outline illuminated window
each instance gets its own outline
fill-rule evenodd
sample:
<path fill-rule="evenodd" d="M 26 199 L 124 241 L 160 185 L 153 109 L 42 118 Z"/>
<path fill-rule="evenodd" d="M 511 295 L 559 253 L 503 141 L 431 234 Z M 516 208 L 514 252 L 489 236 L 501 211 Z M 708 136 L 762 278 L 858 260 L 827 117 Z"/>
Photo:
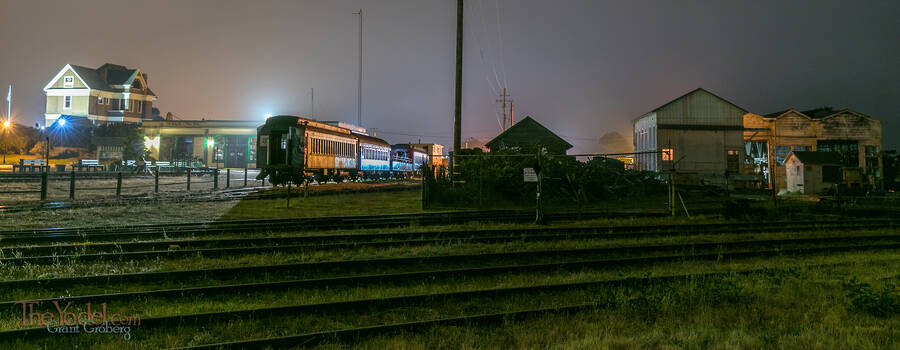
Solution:
<path fill-rule="evenodd" d="M 71 109 L 72 96 L 65 96 L 64 99 L 64 109 Z"/>
<path fill-rule="evenodd" d="M 674 157 L 673 149 L 669 148 L 663 148 L 661 151 L 661 157 L 662 161 L 672 161 Z"/>
<path fill-rule="evenodd" d="M 65 76 L 64 79 L 64 87 L 66 88 L 70 88 L 74 87 L 74 78 L 71 76 Z"/>

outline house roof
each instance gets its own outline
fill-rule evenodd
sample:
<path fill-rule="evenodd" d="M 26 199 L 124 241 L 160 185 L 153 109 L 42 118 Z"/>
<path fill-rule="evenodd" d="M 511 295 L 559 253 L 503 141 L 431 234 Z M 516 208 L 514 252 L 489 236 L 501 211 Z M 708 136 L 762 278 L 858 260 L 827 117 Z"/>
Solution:
<path fill-rule="evenodd" d="M 792 111 L 799 114 L 803 115 L 809 118 L 816 119 L 820 119 L 828 117 L 842 112 L 849 111 L 848 109 L 836 110 L 831 107 L 821 107 L 819 108 L 801 111 L 798 111 L 793 109 L 789 109 L 763 115 L 766 118 L 777 118 L 784 114 Z"/>
<path fill-rule="evenodd" d="M 840 154 L 835 152 L 826 152 L 804 151 L 794 151 L 789 155 L 788 159 L 792 156 L 797 158 L 801 163 L 806 164 L 834 165 L 838 165 L 842 163 L 842 160 Z"/>
<path fill-rule="evenodd" d="M 81 66 L 75 65 L 70 65 L 70 67 L 82 80 L 89 88 L 93 89 L 97 89 L 104 90 L 108 88 L 108 84 L 101 79 L 99 74 L 96 70 L 89 68 Z"/>
<path fill-rule="evenodd" d="M 138 70 L 134 69 L 126 69 L 124 70 L 110 70 L 107 74 L 107 83 L 110 85 L 121 85 L 128 84 L 132 83 L 137 74 Z"/>
<path fill-rule="evenodd" d="M 555 143 L 564 147 L 563 150 L 568 150 L 574 146 L 557 135 L 529 116 L 526 117 L 485 144 L 488 148 L 495 149 L 502 145 L 512 146 L 533 145 L 540 143 Z"/>
<path fill-rule="evenodd" d="M 115 88 L 111 85 L 122 85 L 131 84 L 140 72 L 139 69 L 127 69 L 126 67 L 107 63 L 96 69 L 89 68 L 83 66 L 67 64 L 48 85 L 44 90 L 48 90 L 51 84 L 58 79 L 60 75 L 68 68 L 72 69 L 75 73 L 84 83 L 90 89 L 114 92 L 122 92 L 122 88 Z M 147 95 L 156 96 L 154 92 L 148 87 L 144 86 Z M 104 81 L 101 72 L 104 68 L 106 71 L 106 78 Z"/>
<path fill-rule="evenodd" d="M 644 114 L 640 117 L 633 119 L 633 121 L 639 120 L 640 118 L 649 113 L 652 113 L 658 111 L 663 108 L 687 96 L 695 93 L 701 91 L 705 92 L 719 99 L 740 110 L 745 113 L 749 113 L 747 110 L 723 98 L 700 87 L 697 88 L 674 99 Z"/>

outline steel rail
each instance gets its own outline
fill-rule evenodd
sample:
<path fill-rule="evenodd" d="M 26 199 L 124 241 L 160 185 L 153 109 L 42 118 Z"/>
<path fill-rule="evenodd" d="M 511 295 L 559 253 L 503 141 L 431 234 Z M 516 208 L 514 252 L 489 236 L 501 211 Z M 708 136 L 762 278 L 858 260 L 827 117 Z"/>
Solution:
<path fill-rule="evenodd" d="M 413 282 L 424 279 L 430 281 L 437 278 L 448 278 L 456 276 L 477 276 L 507 273 L 548 272 L 563 269 L 602 269 L 616 267 L 635 266 L 688 261 L 721 260 L 727 259 L 734 260 L 784 254 L 798 255 L 859 250 L 871 250 L 900 248 L 900 243 L 889 244 L 849 245 L 809 248 L 778 249 L 725 253 L 718 252 L 686 255 L 681 254 L 661 256 L 582 260 L 546 263 L 437 270 L 333 277 L 309 279 L 220 285 L 128 292 L 31 299 L 27 301 L 39 302 L 66 301 L 83 302 L 100 301 L 107 302 L 130 299 L 155 297 L 160 298 L 183 297 L 195 295 L 212 295 L 224 293 L 233 293 L 281 290 L 288 289 L 345 286 L 351 285 L 356 286 L 370 283 L 391 282 Z M 20 301 L 2 301 L 0 307 L 11 307 Z"/>
<path fill-rule="evenodd" d="M 225 321 L 237 318 L 257 318 L 287 313 L 304 314 L 316 314 L 344 310 L 368 310 L 375 307 L 386 308 L 412 305 L 443 300 L 485 297 L 501 297 L 521 293 L 554 292 L 595 287 L 615 287 L 653 283 L 665 283 L 685 278 L 704 278 L 737 274 L 747 274 L 780 268 L 763 268 L 745 269 L 722 272 L 709 272 L 637 278 L 633 277 L 585 282 L 576 282 L 514 287 L 480 289 L 456 292 L 430 293 L 395 297 L 363 299 L 322 303 L 267 307 L 251 309 L 162 316 L 141 319 L 141 327 L 147 327 L 192 324 L 203 322 Z M 44 327 L 0 331 L 0 339 L 21 339 L 27 336 L 45 336 L 49 334 Z M 806 267 L 830 265 L 835 264 L 807 264 Z"/>
<path fill-rule="evenodd" d="M 394 216 L 340 217 L 238 221 L 226 221 L 218 223 L 197 223 L 177 224 L 164 227 L 152 226 L 144 226 L 126 227 L 119 231 L 107 229 L 54 229 L 42 230 L 41 234 L 0 234 L 0 242 L 6 245 L 15 244 L 37 244 L 43 242 L 76 242 L 89 241 L 94 242 L 133 239 L 142 239 L 190 237 L 238 232 L 276 232 L 349 227 L 353 228 L 401 226 L 413 222 L 421 225 L 428 224 L 436 225 L 457 222 L 495 219 L 496 214 L 482 214 L 477 216 L 460 217 L 416 218 L 406 215 L 399 217 Z M 748 223 L 727 223 L 725 224 L 690 224 L 668 225 L 626 226 L 611 226 L 604 228 L 610 232 L 619 231 L 676 230 L 740 227 L 749 230 Z M 804 221 L 792 223 L 778 222 L 756 223 L 751 227 L 799 225 L 843 225 L 861 223 L 870 225 L 879 224 L 894 226 L 900 222 L 892 219 L 882 220 L 848 221 Z M 520 214 L 515 216 L 506 215 L 507 221 L 532 220 L 532 214 Z M 547 215 L 550 219 L 557 220 L 578 219 L 570 214 Z"/>
<path fill-rule="evenodd" d="M 419 214 L 402 214 L 334 217 L 320 217 L 277 219 L 262 219 L 166 224 L 134 225 L 104 228 L 56 228 L 23 230 L 0 232 L 0 238 L 29 237 L 45 237 L 86 236 L 107 233 L 160 233 L 165 232 L 174 233 L 186 231 L 191 232 L 212 232 L 231 230 L 278 230 L 278 227 L 266 227 L 270 225 L 293 225 L 289 229 L 306 228 L 317 228 L 334 226 L 338 228 L 350 225 L 378 224 L 384 222 L 392 223 L 396 221 L 407 223 L 421 221 L 427 222 L 436 221 L 445 221 L 451 223 L 458 223 L 453 220 L 503 219 L 506 215 L 515 218 L 532 217 L 533 213 L 527 212 L 505 211 L 464 211 L 462 212 L 450 212 Z M 573 213 L 560 213 L 547 215 L 567 218 L 578 216 Z M 582 214 L 589 218 L 605 214 L 602 213 Z"/>
<path fill-rule="evenodd" d="M 0 281 L 0 288 L 55 287 L 78 284 L 96 285 L 100 284 L 129 283 L 151 280 L 225 276 L 231 278 L 239 274 L 280 273 L 296 271 L 350 270 L 364 268 L 396 267 L 405 264 L 418 264 L 422 265 L 433 264 L 497 260 L 504 259 L 519 259 L 562 256 L 570 259 L 577 254 L 586 255 L 607 253 L 646 252 L 652 250 L 647 246 L 629 246 L 624 247 L 589 248 L 581 249 L 528 251 L 496 253 L 462 254 L 420 257 L 380 258 L 373 259 L 329 261 L 235 267 L 159 272 L 150 272 L 104 275 Z M 772 245 L 771 240 L 767 241 L 757 241 L 726 243 L 707 243 L 702 247 L 716 249 L 727 247 L 735 248 L 739 247 Z M 677 245 L 656 245 L 654 251 L 681 251 L 702 249 L 696 244 L 681 244 Z M 809 242 L 809 239 L 789 241 L 793 243 Z M 888 236 L 895 239 L 900 236 Z"/>
<path fill-rule="evenodd" d="M 278 245 L 243 247 L 207 248 L 105 253 L 39 256 L 0 258 L 0 264 L 50 264 L 62 261 L 71 262 L 83 262 L 109 260 L 127 260 L 157 258 L 175 258 L 192 256 L 215 257 L 233 255 L 242 255 L 279 252 L 284 253 L 343 249 L 361 247 L 382 247 L 415 246 L 446 242 L 442 240 L 408 240 L 409 241 L 361 243 L 341 243 L 314 245 L 303 244 L 299 245 Z M 773 239 L 701 243 L 657 245 L 632 245 L 615 247 L 572 249 L 532 252 L 516 252 L 521 255 L 574 254 L 602 254 L 655 251 L 665 251 L 691 249 L 712 249 L 720 247 L 796 244 L 886 240 L 900 240 L 900 233 L 885 235 L 824 237 L 814 238 Z M 499 241 L 509 241 L 509 238 L 500 238 Z M 488 241 L 498 241 L 495 237 Z M 471 239 L 477 242 L 477 238 Z"/>
<path fill-rule="evenodd" d="M 343 242 L 346 247 L 389 246 L 391 242 L 398 245 L 407 244 L 432 244 L 461 241 L 476 242 L 502 242 L 518 240 L 544 241 L 565 238 L 580 239 L 597 238 L 608 239 L 649 238 L 663 236 L 687 236 L 709 234 L 719 235 L 762 232 L 768 233 L 810 231 L 826 228 L 830 230 L 854 230 L 879 229 L 893 227 L 893 223 L 850 222 L 824 226 L 818 223 L 791 225 L 780 224 L 769 225 L 763 224 L 750 227 L 729 227 L 724 229 L 706 228 L 691 230 L 655 230 L 618 232 L 607 227 L 566 227 L 476 230 L 430 231 L 390 233 L 337 234 L 272 237 L 177 240 L 159 240 L 144 242 L 126 242 L 24 246 L 0 246 L 0 253 L 6 251 L 27 256 L 38 254 L 57 255 L 66 252 L 88 253 L 111 249 L 117 252 L 133 252 L 141 250 L 169 250 L 176 245 L 178 249 L 203 247 L 210 248 L 241 247 L 263 244 L 276 245 L 306 244 L 319 246 L 332 245 L 336 248 Z"/>

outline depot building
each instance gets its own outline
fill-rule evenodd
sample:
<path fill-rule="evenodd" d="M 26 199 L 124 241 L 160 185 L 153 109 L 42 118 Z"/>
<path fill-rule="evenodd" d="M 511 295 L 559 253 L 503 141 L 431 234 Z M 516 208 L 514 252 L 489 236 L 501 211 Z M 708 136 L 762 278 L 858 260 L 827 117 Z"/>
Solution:
<path fill-rule="evenodd" d="M 201 163 L 205 166 L 223 168 L 256 168 L 256 128 L 262 123 L 251 120 L 238 121 L 224 120 L 143 120 L 141 128 L 145 146 L 150 153 L 151 157 L 159 161 L 165 161 L 190 164 Z"/>

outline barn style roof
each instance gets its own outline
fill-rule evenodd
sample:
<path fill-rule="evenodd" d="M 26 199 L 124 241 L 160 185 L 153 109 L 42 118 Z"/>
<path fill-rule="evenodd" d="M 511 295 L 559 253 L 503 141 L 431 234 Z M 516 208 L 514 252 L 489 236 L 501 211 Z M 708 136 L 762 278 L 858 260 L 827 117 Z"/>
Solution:
<path fill-rule="evenodd" d="M 565 154 L 567 150 L 574 146 L 542 125 L 529 116 L 523 119 L 488 142 L 486 146 L 492 150 L 517 147 L 523 149 L 531 149 L 537 146 L 545 146 L 549 152 L 557 154 Z"/>

